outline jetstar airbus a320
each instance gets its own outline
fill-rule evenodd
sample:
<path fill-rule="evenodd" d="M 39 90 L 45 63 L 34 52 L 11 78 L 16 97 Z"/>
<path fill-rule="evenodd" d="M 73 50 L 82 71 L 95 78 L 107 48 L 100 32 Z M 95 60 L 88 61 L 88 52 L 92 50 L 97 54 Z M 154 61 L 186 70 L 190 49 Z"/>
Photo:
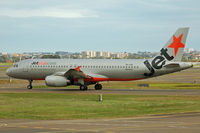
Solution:
<path fill-rule="evenodd" d="M 148 59 L 29 59 L 18 62 L 13 67 L 9 68 L 6 72 L 8 76 L 20 79 L 25 79 L 29 81 L 28 89 L 32 89 L 32 80 L 45 80 L 47 86 L 60 87 L 75 85 L 80 86 L 80 90 L 87 90 L 88 85 L 95 85 L 95 90 L 101 90 L 102 88 L 101 81 L 124 81 L 139 80 L 153 77 L 175 72 L 182 70 L 187 69 L 193 66 L 192 63 L 181 62 L 188 32 L 189 28 L 179 28 L 166 44 L 154 58 Z"/>

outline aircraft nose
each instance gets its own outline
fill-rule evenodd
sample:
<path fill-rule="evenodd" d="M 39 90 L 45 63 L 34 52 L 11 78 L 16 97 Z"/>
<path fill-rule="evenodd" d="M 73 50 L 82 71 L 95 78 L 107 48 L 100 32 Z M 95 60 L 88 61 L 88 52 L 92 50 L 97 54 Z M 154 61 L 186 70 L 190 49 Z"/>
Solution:
<path fill-rule="evenodd" d="M 6 73 L 9 77 L 11 74 L 11 68 L 9 68 L 6 70 Z"/>

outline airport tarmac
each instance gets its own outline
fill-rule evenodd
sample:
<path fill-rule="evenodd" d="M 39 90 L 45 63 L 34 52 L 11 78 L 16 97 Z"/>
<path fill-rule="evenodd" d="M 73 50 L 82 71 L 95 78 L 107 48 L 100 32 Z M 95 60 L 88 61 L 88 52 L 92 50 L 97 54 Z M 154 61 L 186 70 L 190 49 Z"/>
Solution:
<path fill-rule="evenodd" d="M 105 119 L 92 119 L 70 120 L 26 120 L 22 119 L 14 120 L 6 120 L 4 119 L 0 120 L 0 133 L 73 133 L 71 132 L 78 133 L 134 133 L 132 132 L 141 133 L 169 133 L 167 132 L 175 133 L 179 132 L 186 133 L 200 133 L 200 112 L 192 112 L 190 113 L 184 113 L 165 115 L 158 115 L 139 117 L 127 118 Z M 78 89 L 66 89 L 44 88 L 34 88 L 31 90 L 24 88 L 0 88 L 0 93 L 57 93 L 80 94 L 117 94 L 140 95 L 165 95 L 188 96 L 200 96 L 200 89 L 106 89 L 106 88 L 100 91 L 97 91 L 93 89 L 89 89 L 88 91 L 81 91 Z"/>
<path fill-rule="evenodd" d="M 175 133 L 179 132 L 184 133 L 200 133 L 200 113 L 195 113 L 172 114 L 170 115 L 162 115 L 142 117 L 128 118 L 106 119 L 100 119 L 78 120 L 0 120 L 0 132 L 5 133 L 60 133 L 72 133 L 70 132 L 79 133 L 131 133 L 135 132 L 140 133 Z"/>
<path fill-rule="evenodd" d="M 0 88 L 0 93 L 60 93 L 77 94 L 121 94 L 138 95 L 178 95 L 176 96 L 181 95 L 179 96 L 186 95 L 200 95 L 200 89 L 106 89 L 106 88 L 102 90 L 98 91 L 93 89 L 90 89 L 86 91 L 81 91 L 78 89 L 63 89 L 45 88 L 34 88 L 31 90 L 29 90 L 25 88 Z"/>

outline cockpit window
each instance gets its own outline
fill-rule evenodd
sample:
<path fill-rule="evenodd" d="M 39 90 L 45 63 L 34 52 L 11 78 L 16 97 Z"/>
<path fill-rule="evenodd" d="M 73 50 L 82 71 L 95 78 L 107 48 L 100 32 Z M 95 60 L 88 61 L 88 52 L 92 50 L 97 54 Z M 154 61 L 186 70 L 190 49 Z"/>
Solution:
<path fill-rule="evenodd" d="M 18 67 L 18 64 L 14 64 L 14 67 Z"/>

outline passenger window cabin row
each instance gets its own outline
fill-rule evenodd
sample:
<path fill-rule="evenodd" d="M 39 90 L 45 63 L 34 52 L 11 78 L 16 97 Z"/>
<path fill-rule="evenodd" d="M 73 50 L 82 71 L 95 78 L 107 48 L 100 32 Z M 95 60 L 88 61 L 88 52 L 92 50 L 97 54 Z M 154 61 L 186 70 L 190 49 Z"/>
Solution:
<path fill-rule="evenodd" d="M 135 68 L 135 69 L 140 67 L 138 66 L 131 66 L 133 65 L 129 66 L 131 65 L 125 66 L 120 66 L 122 65 L 118 66 L 111 66 L 103 65 L 99 66 L 89 65 L 82 65 L 81 68 L 85 68 L 100 69 L 98 68 L 103 69 L 112 69 L 110 68 L 115 69 L 131 69 Z M 31 65 L 32 68 L 75 68 L 79 66 L 76 65 Z"/>

